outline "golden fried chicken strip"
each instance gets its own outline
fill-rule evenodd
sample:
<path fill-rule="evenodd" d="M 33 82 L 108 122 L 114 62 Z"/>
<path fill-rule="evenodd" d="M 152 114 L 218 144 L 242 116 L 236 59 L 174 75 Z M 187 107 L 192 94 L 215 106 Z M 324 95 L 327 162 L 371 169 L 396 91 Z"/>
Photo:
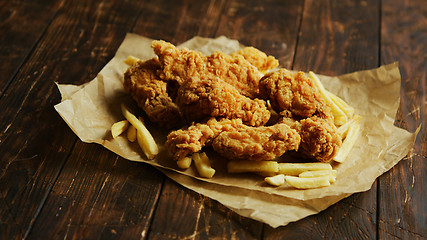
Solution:
<path fill-rule="evenodd" d="M 244 48 L 231 54 L 231 56 L 241 55 L 242 56 L 250 63 L 257 68 L 260 72 L 265 72 L 272 69 L 277 67 L 279 64 L 278 60 L 273 56 L 268 56 L 263 52 L 253 47 L 246 47 Z"/>
<path fill-rule="evenodd" d="M 156 59 L 152 59 L 145 61 L 139 61 L 127 70 L 124 75 L 124 87 L 131 95 L 138 104 L 146 113 L 150 119 L 150 120 L 168 128 L 174 128 L 182 124 L 182 120 L 178 106 L 173 101 L 168 92 L 168 84 L 173 84 L 170 82 L 166 82 L 160 79 L 156 74 L 160 67 L 160 62 Z"/>
<path fill-rule="evenodd" d="M 186 48 L 178 49 L 172 44 L 161 40 L 152 42 L 152 47 L 154 51 L 159 58 L 162 68 L 160 75 L 161 79 L 171 79 L 176 80 L 180 84 L 192 78 L 209 79 L 219 78 L 235 87 L 242 95 L 252 98 L 258 97 L 258 87 L 259 81 L 263 75 L 258 69 L 246 60 L 243 56 L 239 55 L 230 56 L 221 52 L 216 52 L 208 56 L 204 56 L 199 52 L 193 51 Z"/>
<path fill-rule="evenodd" d="M 237 128 L 222 132 L 213 140 L 212 145 L 215 151 L 230 159 L 241 159 L 258 161 L 265 160 L 271 160 L 282 155 L 286 152 L 292 150 L 298 150 L 301 138 L 296 130 L 292 129 L 287 125 L 283 123 L 279 123 L 271 126 L 249 127 L 251 126 L 241 125 Z"/>
<path fill-rule="evenodd" d="M 173 156 L 174 160 L 178 160 L 199 151 L 206 145 L 210 144 L 213 139 L 219 134 L 224 131 L 229 131 L 243 124 L 240 119 L 222 119 L 218 120 L 215 118 L 211 118 L 205 123 L 194 123 L 188 127 L 173 131 L 168 134 L 167 139 L 165 144 L 168 150 Z"/>
<path fill-rule="evenodd" d="M 240 118 L 246 125 L 259 126 L 264 124 L 270 119 L 270 112 L 267 108 L 265 101 L 258 99 L 251 99 L 240 94 L 236 88 L 218 78 L 208 79 L 201 79 L 191 78 L 193 79 L 182 84 L 178 90 L 176 101 L 181 110 L 183 116 L 186 120 L 193 121 L 200 121 L 212 117 L 225 117 L 231 119 Z"/>
<path fill-rule="evenodd" d="M 301 142 L 299 146 L 298 153 L 300 153 L 304 156 L 314 159 L 321 162 L 329 162 L 335 155 L 338 151 L 342 143 L 342 139 L 335 126 L 332 121 L 316 116 L 312 116 L 312 117 L 304 119 L 298 121 L 288 117 L 285 117 L 279 121 L 279 122 L 287 125 L 298 132 L 301 138 Z"/>
<path fill-rule="evenodd" d="M 316 86 L 310 78 L 306 77 L 303 72 L 294 73 L 285 69 L 280 69 L 280 70 L 267 74 L 261 79 L 259 85 L 260 97 L 266 100 L 270 100 L 273 109 L 278 112 L 286 111 L 290 111 L 294 117 L 307 118 L 316 115 L 333 121 L 333 117 L 330 106 L 327 103 Z"/>

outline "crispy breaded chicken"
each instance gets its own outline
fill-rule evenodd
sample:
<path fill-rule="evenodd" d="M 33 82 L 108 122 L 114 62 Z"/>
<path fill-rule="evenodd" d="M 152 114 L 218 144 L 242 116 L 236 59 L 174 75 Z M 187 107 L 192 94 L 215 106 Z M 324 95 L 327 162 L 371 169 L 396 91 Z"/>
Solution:
<path fill-rule="evenodd" d="M 145 61 L 139 61 L 127 70 L 124 75 L 124 89 L 129 92 L 134 99 L 152 121 L 159 123 L 159 125 L 171 128 L 177 127 L 181 125 L 182 121 L 179 109 L 168 93 L 168 84 L 172 84 L 160 79 L 156 73 L 160 68 L 160 62 L 156 59 L 152 59 Z"/>
<path fill-rule="evenodd" d="M 335 155 L 338 151 L 342 143 L 341 136 L 337 132 L 337 130 L 333 122 L 319 117 L 318 116 L 314 116 L 309 118 L 301 120 L 300 123 L 300 128 L 299 132 L 301 137 L 301 143 L 299 152 L 308 157 L 313 158 L 321 162 L 329 162 Z"/>
<path fill-rule="evenodd" d="M 215 151 L 230 159 L 252 160 L 254 161 L 271 160 L 284 154 L 285 152 L 293 150 L 298 150 L 301 138 L 296 130 L 292 129 L 287 125 L 283 123 L 279 123 L 271 126 L 266 126 L 252 127 L 244 125 L 241 125 L 237 128 L 228 131 L 224 131 L 221 133 L 213 140 L 212 145 Z"/>
<path fill-rule="evenodd" d="M 240 118 L 246 125 L 259 126 L 264 124 L 270 119 L 270 112 L 267 108 L 265 101 L 258 99 L 251 99 L 240 94 L 235 87 L 218 78 L 208 79 L 201 79 L 193 78 L 186 82 L 182 83 L 178 91 L 176 101 L 185 119 L 191 121 L 200 121 L 212 117 L 225 117 L 231 119 Z"/>
<path fill-rule="evenodd" d="M 242 56 L 237 54 L 232 56 L 220 52 L 216 52 L 208 56 L 204 56 L 200 53 L 186 48 L 178 49 L 172 44 L 164 41 L 153 41 L 152 46 L 161 63 L 162 69 L 159 75 L 163 79 L 171 79 L 176 80 L 180 84 L 192 78 L 205 79 L 209 80 L 219 78 L 233 86 L 243 95 L 252 98 L 258 97 L 258 85 L 259 81 L 263 75 L 260 71 Z"/>
<path fill-rule="evenodd" d="M 285 69 L 280 69 L 280 70 L 267 74 L 261 79 L 259 85 L 260 97 L 266 100 L 270 100 L 272 108 L 277 112 L 288 111 L 295 117 L 302 118 L 307 118 L 316 115 L 326 119 L 334 119 L 330 107 L 327 103 L 316 86 L 310 78 L 306 77 L 303 72 L 299 72 L 295 73 Z"/>
<path fill-rule="evenodd" d="M 211 118 L 205 123 L 194 123 L 188 127 L 173 131 L 168 134 L 166 143 L 165 144 L 169 152 L 172 153 L 174 159 L 178 160 L 201 150 L 205 146 L 210 144 L 214 138 L 218 136 L 221 132 L 230 130 L 242 125 L 242 121 L 239 119 L 234 119 L 232 120 L 223 118 L 218 120 L 215 118 Z"/>
<path fill-rule="evenodd" d="M 291 128 L 296 130 L 301 137 L 301 141 L 297 152 L 308 158 L 314 159 L 321 162 L 329 162 L 335 155 L 338 151 L 342 143 L 342 139 L 340 134 L 338 134 L 336 126 L 333 123 L 333 121 L 315 116 L 299 120 L 296 120 L 288 116 L 284 116 L 279 122 L 285 124 Z"/>
<path fill-rule="evenodd" d="M 205 146 L 212 145 L 215 151 L 230 159 L 265 160 L 270 160 L 281 155 L 287 151 L 293 150 L 297 150 L 300 142 L 300 137 L 297 131 L 282 123 L 271 126 L 265 126 L 253 127 L 243 124 L 240 119 L 220 119 L 212 118 L 205 123 L 196 123 L 186 128 L 170 132 L 167 137 L 166 146 L 170 153 L 171 152 L 175 161 L 199 151 Z"/>
<path fill-rule="evenodd" d="M 278 60 L 273 56 L 270 55 L 268 56 L 263 52 L 253 47 L 246 47 L 244 48 L 231 54 L 231 56 L 239 55 L 243 56 L 246 60 L 258 69 L 259 71 L 264 72 L 276 68 L 279 64 Z"/>

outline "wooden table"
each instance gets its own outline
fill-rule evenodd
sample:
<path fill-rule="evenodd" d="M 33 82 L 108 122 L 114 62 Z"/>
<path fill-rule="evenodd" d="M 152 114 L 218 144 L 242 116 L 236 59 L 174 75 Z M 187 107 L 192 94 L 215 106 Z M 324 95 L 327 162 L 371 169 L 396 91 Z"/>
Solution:
<path fill-rule="evenodd" d="M 0 239 L 172 239 L 366 239 L 427 239 L 427 231 L 425 198 L 427 140 L 426 122 L 427 4 L 423 1 L 376 0 L 368 1 L 285 0 L 251 1 L 240 0 L 184 1 L 128 1 L 60 0 L 4 1 L 0 1 L 0 90 Z M 396 119 L 396 125 L 412 132 L 423 123 L 413 152 L 375 182 L 370 191 L 352 195 L 318 214 L 276 229 L 256 221 L 239 216 L 217 202 L 183 188 L 149 165 L 127 161 L 98 145 L 81 142 L 52 107 L 61 101 L 55 82 L 80 85 L 91 80 L 112 57 L 128 31 L 178 44 L 196 35 L 214 37 L 222 35 L 239 40 L 242 44 L 254 46 L 277 57 L 283 67 L 332 75 L 373 68 L 399 60 L 402 78 L 400 107 Z"/>

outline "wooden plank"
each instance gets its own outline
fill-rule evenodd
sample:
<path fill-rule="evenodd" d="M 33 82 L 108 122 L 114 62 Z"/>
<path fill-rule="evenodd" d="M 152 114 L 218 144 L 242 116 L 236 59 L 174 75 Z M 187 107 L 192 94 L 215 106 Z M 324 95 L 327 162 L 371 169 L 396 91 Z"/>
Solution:
<path fill-rule="evenodd" d="M 0 97 L 2 95 L 19 68 L 23 63 L 42 35 L 44 31 L 59 8 L 63 4 L 63 0 L 39 0 L 35 1 L 3 1 L 0 6 L 0 32 L 2 33 L 0 36 L 0 62 L 2 63 L 0 66 Z"/>
<path fill-rule="evenodd" d="M 172 32 L 164 33 L 146 21 L 138 21 L 133 31 L 144 35 L 156 33 L 155 38 L 163 38 L 174 43 L 185 41 L 195 35 L 210 37 L 224 35 L 228 37 L 237 39 L 248 45 L 253 45 L 269 53 L 281 57 L 285 65 L 290 66 L 288 59 L 292 59 L 293 52 L 290 48 L 295 46 L 300 12 L 294 10 L 302 9 L 302 5 L 294 1 L 269 1 L 265 3 L 256 3 L 245 1 L 230 1 L 223 7 L 215 1 L 211 1 L 209 5 L 199 6 L 195 3 L 188 3 L 193 7 L 181 6 L 187 10 L 179 8 L 146 12 L 141 13 L 141 19 L 150 14 L 158 16 L 153 19 L 161 20 L 170 19 L 163 25 L 170 26 Z M 150 239 L 176 238 L 195 238 L 199 239 L 214 238 L 227 239 L 231 238 L 244 239 L 259 239 L 262 232 L 262 224 L 246 218 L 242 218 L 211 199 L 196 195 L 168 180 L 164 184 L 149 236 Z M 239 32 L 240 26 L 246 29 L 254 24 L 255 18 L 258 24 L 250 33 Z M 180 19 L 175 19 L 171 12 L 185 12 L 187 17 Z M 293 27 L 286 28 L 285 33 L 273 34 L 273 32 L 280 32 L 284 30 L 285 23 Z M 271 11 L 275 14 L 263 14 Z M 203 19 L 195 22 L 191 19 Z M 265 31 L 267 26 L 272 31 Z M 292 33 L 290 38 L 288 35 L 288 31 Z M 253 33 L 258 33 L 255 38 Z M 197 13 L 193 11 L 199 9 Z M 225 11 L 221 12 L 224 7 Z"/>
<path fill-rule="evenodd" d="M 396 121 L 397 125 L 412 132 L 422 124 L 413 153 L 403 160 L 386 174 L 380 178 L 379 200 L 380 204 L 379 215 L 379 239 L 427 239 L 426 218 L 427 212 L 425 202 L 427 195 L 423 187 L 427 181 L 427 167 L 426 163 L 427 149 L 427 132 L 425 124 L 427 119 L 426 104 L 426 71 L 427 67 L 425 59 L 427 52 L 426 42 L 427 36 L 427 18 L 426 14 L 427 8 L 423 1 L 382 1 L 381 50 L 381 63 L 389 63 L 395 61 L 399 61 L 402 78 L 401 93 L 401 102 Z"/>
<path fill-rule="evenodd" d="M 331 75 L 336 75 L 367 68 L 377 67 L 378 62 L 379 22 L 379 15 L 378 2 L 374 1 L 369 2 L 345 1 L 325 1 L 306 1 L 299 36 L 293 68 L 297 70 L 312 70 L 319 73 Z M 366 192 L 353 195 L 341 201 L 318 214 L 277 229 L 265 228 L 265 239 L 374 239 L 376 235 L 376 182 L 371 189 Z"/>
<path fill-rule="evenodd" d="M 196 193 L 181 186 L 167 178 L 164 185 L 149 234 L 148 239 L 260 239 L 262 231 L 262 224 L 254 220 L 242 217 L 231 211 L 219 203 L 202 195 Z"/>
<path fill-rule="evenodd" d="M 41 210 L 77 138 L 54 110 L 53 105 L 60 101 L 60 96 L 54 82 L 81 84 L 94 77 L 114 54 L 125 35 L 134 23 L 142 3 L 138 2 L 122 3 L 122 1 L 101 2 L 93 1 L 69 1 L 61 9 L 37 45 L 33 53 L 19 71 L 0 101 L 2 112 L 0 123 L 0 203 L 6 208 L 0 208 L 0 238 L 22 238 L 28 234 L 38 215 L 45 216 Z M 160 190 L 160 180 L 157 185 L 148 185 L 139 189 L 145 191 Z M 99 161 L 105 161 L 106 155 L 100 155 Z M 36 228 L 32 233 L 36 235 L 40 231 Z M 62 229 L 59 223 L 54 228 Z M 127 182 L 126 177 L 122 181 Z"/>
<path fill-rule="evenodd" d="M 30 233 L 29 238 L 34 239 L 52 239 L 56 238 L 87 239 L 99 238 L 103 239 L 116 238 L 131 239 L 144 237 L 148 230 L 152 214 L 160 192 L 160 184 L 164 177 L 152 167 L 146 164 L 131 162 L 118 156 L 98 145 L 88 144 L 78 141 L 70 157 L 67 161 L 46 202 Z"/>
<path fill-rule="evenodd" d="M 261 2 L 253 1 L 230 1 L 225 9 L 225 12 L 221 16 L 220 24 L 216 33 L 217 36 L 224 35 L 230 38 L 237 39 L 244 45 L 257 47 L 265 52 L 274 56 L 278 59 L 282 67 L 290 68 L 294 57 L 296 43 L 302 8 L 302 1 L 282 1 L 270 0 Z"/>

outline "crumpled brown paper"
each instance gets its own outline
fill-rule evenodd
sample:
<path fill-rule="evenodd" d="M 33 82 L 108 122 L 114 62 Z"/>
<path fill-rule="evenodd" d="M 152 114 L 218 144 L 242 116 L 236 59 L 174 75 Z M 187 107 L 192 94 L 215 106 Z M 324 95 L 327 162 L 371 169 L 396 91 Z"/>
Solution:
<path fill-rule="evenodd" d="M 261 221 L 275 227 L 315 214 L 351 194 L 368 190 L 376 178 L 391 168 L 405 156 L 413 147 L 416 135 L 394 126 L 394 118 L 399 105 L 400 87 L 400 74 L 396 63 L 371 70 L 357 72 L 336 77 L 319 76 L 326 89 L 339 96 L 355 108 L 356 113 L 362 115 L 361 132 L 356 144 L 345 163 L 333 165 L 337 172 L 337 181 L 329 187 L 305 190 L 297 190 L 289 186 L 271 187 L 265 184 L 262 177 L 251 174 L 227 174 L 225 167 L 226 160 L 214 153 L 208 151 L 213 166 L 217 171 L 213 179 L 200 179 L 193 168 L 184 171 L 180 171 L 164 147 L 167 132 L 153 125 L 147 126 L 154 136 L 160 147 L 160 153 L 154 160 L 148 161 L 136 143 L 129 143 L 125 137 L 111 138 L 110 128 L 113 123 L 124 119 L 120 110 L 120 104 L 124 103 L 138 111 L 135 103 L 123 88 L 123 74 L 128 67 L 123 61 L 130 55 L 143 59 L 151 58 L 155 55 L 150 47 L 152 40 L 135 34 L 128 34 L 114 57 L 93 80 L 81 86 L 65 85 L 58 85 L 63 100 L 54 107 L 70 127 L 82 141 L 98 143 L 128 160 L 145 162 L 157 167 L 171 178 L 186 187 L 218 201 L 241 215 Z M 217 50 L 229 53 L 236 51 L 242 47 L 237 41 L 222 37 L 214 39 L 196 37 L 180 45 L 208 54 Z"/>

